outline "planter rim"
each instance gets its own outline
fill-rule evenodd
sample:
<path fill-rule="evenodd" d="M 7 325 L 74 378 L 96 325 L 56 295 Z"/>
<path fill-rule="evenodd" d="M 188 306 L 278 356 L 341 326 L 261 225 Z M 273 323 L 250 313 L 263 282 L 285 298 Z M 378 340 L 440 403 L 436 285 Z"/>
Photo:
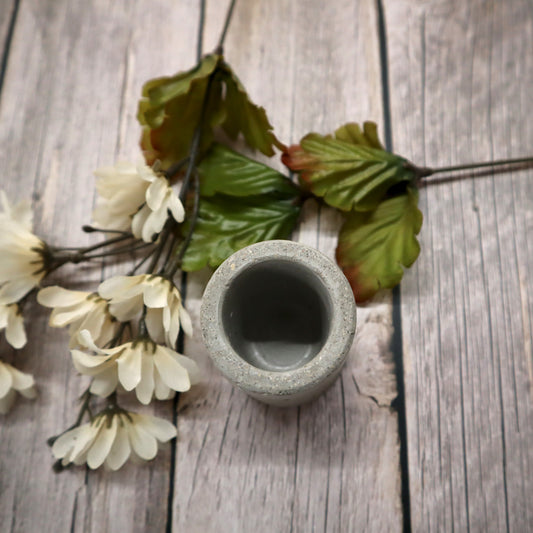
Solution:
<path fill-rule="evenodd" d="M 232 382 L 237 386 L 258 399 L 262 397 L 304 395 L 308 391 L 315 389 L 322 383 L 333 379 L 341 368 L 353 341 L 356 323 L 356 306 L 351 288 L 345 276 L 335 263 L 319 251 L 307 245 L 292 241 L 280 240 L 273 240 L 254 244 L 238 251 L 231 256 L 216 270 L 206 286 L 201 307 L 201 326 L 205 344 L 216 367 Z M 323 284 L 331 300 L 330 328 L 326 341 L 318 353 L 309 361 L 300 367 L 284 371 L 272 371 L 256 367 L 237 354 L 226 335 L 222 323 L 222 298 L 232 282 L 241 274 L 250 268 L 268 261 L 276 261 L 294 263 L 312 273 Z"/>

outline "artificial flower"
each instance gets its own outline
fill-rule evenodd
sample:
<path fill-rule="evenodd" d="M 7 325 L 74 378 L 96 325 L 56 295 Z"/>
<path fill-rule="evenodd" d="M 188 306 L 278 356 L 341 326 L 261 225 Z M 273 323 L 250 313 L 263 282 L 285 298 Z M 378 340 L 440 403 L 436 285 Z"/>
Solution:
<path fill-rule="evenodd" d="M 65 466 L 71 463 L 78 465 L 85 463 L 92 469 L 96 469 L 103 464 L 111 470 L 118 470 L 127 460 L 132 453 L 144 460 L 151 460 L 156 456 L 158 449 L 158 442 L 166 442 L 177 436 L 177 430 L 173 424 L 157 417 L 116 409 L 100 413 L 90 422 L 69 430 L 56 439 L 52 447 L 52 453 Z"/>
<path fill-rule="evenodd" d="M 0 226 L 2 230 L 0 234 L 0 305 L 5 305 L 17 302 L 36 286 L 37 286 L 46 273 L 45 260 L 47 247 L 45 243 L 31 232 L 31 212 L 24 202 L 15 206 L 10 205 L 4 193 L 1 193 L 1 201 L 3 210 L 0 214 Z"/>
<path fill-rule="evenodd" d="M 189 390 L 192 384 L 197 383 L 199 376 L 199 370 L 195 362 L 189 358 L 176 352 L 170 348 L 147 341 L 140 340 L 126 343 L 116 347 L 107 349 L 102 349 L 96 346 L 88 331 L 84 330 L 80 334 L 80 342 L 97 355 L 92 355 L 76 349 L 71 350 L 74 367 L 82 374 L 94 377 L 89 391 L 104 398 L 116 390 L 119 382 L 126 391 L 135 390 L 137 397 L 141 403 L 148 404 L 154 395 L 158 399 L 162 400 L 172 398 L 176 392 L 183 392 Z"/>
<path fill-rule="evenodd" d="M 146 242 L 151 242 L 154 236 L 161 231 L 170 213 L 177 222 L 182 222 L 184 218 L 184 209 L 181 202 L 164 176 L 156 174 L 153 169 L 143 164 L 136 166 L 127 162 L 120 162 L 111 167 L 104 167 L 94 171 L 97 177 L 96 186 L 99 196 L 96 207 L 93 213 L 93 219 L 97 225 L 103 228 L 124 231 L 131 230 L 135 237 L 141 238 Z"/>
<path fill-rule="evenodd" d="M 71 338 L 69 348 L 78 347 L 78 334 L 83 330 L 88 330 L 95 343 L 104 346 L 116 335 L 118 323 L 110 313 L 108 307 L 108 302 L 96 293 L 68 290 L 58 286 L 52 286 L 40 290 L 37 296 L 37 302 L 46 307 L 53 308 L 49 323 L 51 327 L 61 328 L 69 325 L 69 333 Z"/>
<path fill-rule="evenodd" d="M 106 229 L 113 229 L 121 231 L 126 231 L 130 230 L 133 215 L 138 211 L 145 201 L 145 194 L 151 182 L 156 176 L 151 168 L 143 164 L 137 165 L 127 162 L 118 162 L 113 166 L 101 167 L 94 172 L 97 177 L 96 188 L 99 196 L 97 200 L 96 208 L 93 212 L 93 219 L 96 225 Z"/>
<path fill-rule="evenodd" d="M 7 342 L 17 349 L 21 348 L 26 344 L 27 340 L 24 326 L 23 317 L 18 304 L 11 304 L 7 305 L 0 305 L 0 330 L 4 328 Z"/>
<path fill-rule="evenodd" d="M 36 392 L 34 384 L 34 378 L 29 374 L 21 372 L 9 364 L 4 362 L 0 361 L 0 414 L 6 414 L 10 409 L 15 399 L 17 392 L 27 398 L 32 399 L 36 397 Z"/>
<path fill-rule="evenodd" d="M 152 181 L 146 192 L 146 203 L 133 218 L 132 225 L 132 231 L 135 237 L 141 238 L 146 242 L 151 242 L 156 234 L 161 232 L 168 218 L 170 213 L 177 222 L 183 222 L 185 213 L 183 205 L 165 177 L 161 176 L 155 176 Z"/>
<path fill-rule="evenodd" d="M 183 306 L 181 296 L 178 290 L 172 282 L 162 276 L 144 274 L 135 276 L 116 276 L 101 283 L 98 289 L 100 296 L 108 300 L 110 304 L 110 312 L 120 321 L 132 320 L 142 312 L 143 306 L 147 306 L 146 321 L 148 331 L 152 339 L 157 342 L 166 342 L 168 346 L 174 347 L 181 326 L 187 335 L 192 335 L 192 323 L 189 315 Z"/>

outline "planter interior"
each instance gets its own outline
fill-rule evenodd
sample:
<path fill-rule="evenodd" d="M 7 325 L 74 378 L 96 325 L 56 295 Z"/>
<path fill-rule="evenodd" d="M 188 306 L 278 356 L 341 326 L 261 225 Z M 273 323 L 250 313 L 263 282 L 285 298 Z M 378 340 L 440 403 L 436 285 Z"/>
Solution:
<path fill-rule="evenodd" d="M 246 268 L 233 280 L 228 288 L 222 308 L 222 328 L 234 350 L 250 364 L 258 368 L 271 371 L 285 371 L 299 368 L 313 359 L 323 347 L 328 337 L 332 303 L 324 284 L 311 270 L 300 264 L 281 259 L 272 259 Z"/>

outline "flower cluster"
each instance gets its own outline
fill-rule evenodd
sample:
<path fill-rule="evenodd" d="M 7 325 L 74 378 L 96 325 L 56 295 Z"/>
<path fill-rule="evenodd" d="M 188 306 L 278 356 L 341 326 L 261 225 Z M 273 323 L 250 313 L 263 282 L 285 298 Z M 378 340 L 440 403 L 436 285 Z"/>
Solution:
<path fill-rule="evenodd" d="M 4 330 L 7 341 L 16 349 L 23 347 L 26 342 L 22 309 L 25 301 L 48 273 L 69 262 L 76 263 L 142 249 L 146 254 L 129 274 L 115 276 L 103 281 L 94 291 L 71 290 L 57 285 L 41 288 L 36 295 L 38 303 L 52 310 L 49 321 L 51 327 L 68 329 L 72 362 L 77 371 L 91 380 L 81 397 L 82 403 L 76 423 L 68 430 L 54 439 L 53 452 L 63 467 L 86 462 L 92 469 L 104 465 L 114 470 L 121 467 L 132 452 L 142 459 L 152 459 L 157 453 L 157 441 L 164 442 L 176 436 L 176 427 L 158 418 L 124 411 L 118 403 L 120 393 L 134 392 L 139 402 L 147 406 L 153 399 L 168 400 L 198 382 L 200 373 L 196 362 L 175 350 L 179 331 L 192 336 L 192 322 L 173 279 L 176 269 L 176 252 L 181 244 L 179 225 L 184 219 L 185 209 L 166 176 L 143 164 L 118 163 L 95 171 L 98 200 L 93 215 L 95 226 L 88 226 L 88 231 L 113 234 L 100 243 L 82 248 L 57 248 L 49 246 L 31 232 L 32 214 L 28 204 L 10 205 L 3 192 L 0 197 L 3 208 L 0 217 L 3 231 L 0 235 L 0 330 Z M 35 397 L 34 378 L 0 361 L 0 413 L 7 413 L 18 393 L 29 398 Z M 94 404 L 102 401 L 106 404 L 93 416 Z M 146 273 L 134 274 L 146 262 Z M 90 422 L 81 423 L 87 415 Z"/>
<path fill-rule="evenodd" d="M 88 331 L 96 343 L 105 346 L 116 334 L 118 323 L 109 311 L 108 302 L 96 293 L 68 290 L 58 286 L 51 286 L 40 290 L 37 296 L 37 301 L 43 306 L 53 309 L 49 322 L 50 327 L 61 328 L 69 325 L 70 344 L 71 348 L 78 346 L 78 335 L 83 330 Z"/>
<path fill-rule="evenodd" d="M 190 317 L 182 304 L 181 296 L 178 290 L 172 282 L 164 277 L 144 274 L 135 276 L 117 276 L 103 282 L 99 287 L 98 294 L 109 301 L 111 313 L 121 321 L 131 320 L 140 314 L 144 307 L 146 312 L 145 322 L 151 338 L 157 342 L 166 342 L 169 347 L 175 346 L 180 326 L 187 335 L 192 336 L 192 325 Z"/>
<path fill-rule="evenodd" d="M 157 417 L 130 412 L 119 409 L 113 409 L 108 412 L 103 412 L 95 417 L 91 422 L 76 427 L 64 433 L 53 442 L 52 452 L 55 457 L 60 460 L 63 467 L 73 464 L 80 465 L 86 463 L 92 470 L 104 465 L 111 470 L 117 470 L 123 465 L 132 453 L 143 460 L 150 460 L 154 458 L 158 449 L 158 442 L 166 442 L 176 436 L 176 428 L 170 423 Z"/>
<path fill-rule="evenodd" d="M 101 349 L 95 345 L 88 331 L 84 330 L 80 335 L 80 340 L 94 355 L 76 349 L 72 350 L 72 357 L 75 368 L 82 374 L 93 377 L 90 392 L 105 398 L 115 391 L 119 383 L 127 391 L 135 390 L 138 400 L 144 404 L 149 404 L 155 394 L 156 399 L 164 400 L 172 398 L 176 392 L 186 392 L 199 378 L 199 371 L 195 362 L 191 359 L 182 355 L 167 347 L 159 345 L 148 339 L 132 341 L 107 349 Z"/>
<path fill-rule="evenodd" d="M 22 312 L 24 300 L 27 296 L 40 282 L 46 273 L 47 245 L 32 232 L 32 214 L 29 203 L 23 202 L 14 205 L 9 202 L 4 192 L 0 190 L 0 226 L 2 230 L 0 238 L 0 330 L 4 331 L 7 342 L 16 350 L 25 346 L 27 341 Z M 33 399 L 36 395 L 33 377 L 29 374 L 21 372 L 11 365 L 0 360 L 0 414 L 7 414 L 14 402 L 17 392 L 27 398 Z"/>
<path fill-rule="evenodd" d="M 3 229 L 0 233 L 0 279 L 0 305 L 6 305 L 15 303 L 19 301 L 38 285 L 47 272 L 45 264 L 47 247 L 44 242 L 32 233 L 32 215 L 28 204 L 24 202 L 11 206 L 4 192 L 2 190 L 0 197 L 3 210 L 0 214 L 0 225 Z"/>
<path fill-rule="evenodd" d="M 97 178 L 96 187 L 99 194 L 98 202 L 93 214 L 93 218 L 96 224 L 104 228 L 125 231 L 131 230 L 134 236 L 146 242 L 151 242 L 160 233 L 168 218 L 169 211 L 176 222 L 183 222 L 185 214 L 183 206 L 166 178 L 155 173 L 152 168 L 142 164 L 136 166 L 126 162 L 119 162 L 113 167 L 104 167 L 94 171 Z"/>

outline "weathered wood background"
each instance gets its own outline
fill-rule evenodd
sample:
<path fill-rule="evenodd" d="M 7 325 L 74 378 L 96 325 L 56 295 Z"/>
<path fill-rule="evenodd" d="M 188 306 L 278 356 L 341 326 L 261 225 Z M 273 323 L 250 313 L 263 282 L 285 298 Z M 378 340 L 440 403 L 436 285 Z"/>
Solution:
<path fill-rule="evenodd" d="M 70 425 L 82 381 L 72 368 L 63 331 L 46 329 L 46 312 L 32 310 L 30 342 L 18 356 L 2 343 L 2 356 L 35 375 L 41 391 L 37 402 L 21 401 L 0 423 L 0 531 L 33 532 L 95 531 L 287 532 L 418 531 L 533 531 L 533 171 L 473 177 L 428 186 L 420 194 L 425 223 L 420 236 L 422 252 L 416 266 L 406 273 L 400 292 L 386 294 L 359 312 L 358 333 L 349 361 L 335 385 L 312 405 L 283 410 L 262 406 L 229 386 L 209 364 L 196 326 L 196 337 L 186 345 L 186 353 L 198 359 L 205 373 L 204 383 L 180 398 L 175 414 L 171 401 L 154 407 L 158 414 L 177 421 L 179 436 L 152 464 L 128 465 L 116 474 L 73 469 L 55 476 L 46 438 Z M 239 74 L 255 101 L 265 106 L 280 138 L 289 144 L 310 130 L 327 133 L 345 121 L 376 120 L 390 148 L 418 163 L 436 166 L 533 154 L 533 123 L 528 117 L 533 107 L 533 5 L 527 0 L 301 0 L 243 0 L 238 3 L 226 45 L 226 57 Z M 91 239 L 76 229 L 89 220 L 94 198 L 92 170 L 121 158 L 138 159 L 136 103 L 145 79 L 187 68 L 194 62 L 199 4 L 198 0 L 0 0 L 0 183 L 11 198 L 33 197 L 36 233 L 53 242 L 83 244 Z M 332 256 L 340 219 L 310 203 L 295 237 Z M 208 0 L 204 50 L 214 48 L 228 1 Z M 188 305 L 197 324 L 200 299 L 207 272 L 188 278 Z M 111 271 L 105 265 L 102 271 L 84 270 L 84 277 L 95 282 Z M 71 287 L 77 280 L 70 270 L 62 279 Z"/>

